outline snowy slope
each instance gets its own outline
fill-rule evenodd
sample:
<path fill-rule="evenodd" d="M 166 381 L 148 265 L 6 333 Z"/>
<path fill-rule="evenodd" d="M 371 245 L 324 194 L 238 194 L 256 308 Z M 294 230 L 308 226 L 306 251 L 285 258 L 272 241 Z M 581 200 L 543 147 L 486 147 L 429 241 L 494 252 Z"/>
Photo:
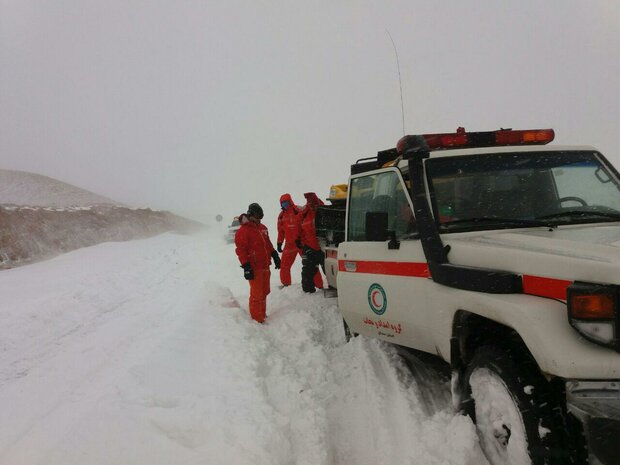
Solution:
<path fill-rule="evenodd" d="M 274 272 L 266 325 L 260 326 L 249 319 L 247 309 L 248 288 L 230 245 L 224 244 L 222 237 L 163 235 L 146 240 L 102 244 L 72 252 L 44 262 L 0 272 L 0 414 L 0 465 L 176 464 L 285 465 L 484 464 L 470 419 L 453 415 L 446 401 L 448 386 L 441 381 L 411 376 L 390 345 L 359 337 L 346 344 L 335 299 L 326 299 L 321 294 L 303 295 L 298 284 L 279 290 Z M 440 401 L 437 411 L 429 399 Z M 294 276 L 299 276 L 298 264 L 294 265 Z"/>
<path fill-rule="evenodd" d="M 123 206 L 103 197 L 48 177 L 26 172 L 0 170 L 0 269 L 9 268 L 48 258 L 78 248 L 109 241 L 122 241 L 148 237 L 168 231 L 189 231 L 204 226 L 166 211 L 154 211 L 148 208 L 136 209 Z"/>
<path fill-rule="evenodd" d="M 27 172 L 0 169 L 0 204 L 7 204 L 25 206 L 35 206 L 58 207 L 104 205 L 121 205 L 116 202 L 88 191 L 46 176 Z"/>

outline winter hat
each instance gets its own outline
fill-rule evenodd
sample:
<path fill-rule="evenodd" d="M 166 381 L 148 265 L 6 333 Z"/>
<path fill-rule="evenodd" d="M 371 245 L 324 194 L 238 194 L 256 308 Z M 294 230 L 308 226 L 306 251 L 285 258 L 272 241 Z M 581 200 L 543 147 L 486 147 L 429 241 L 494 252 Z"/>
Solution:
<path fill-rule="evenodd" d="M 251 203 L 248 207 L 247 215 L 260 219 L 262 219 L 264 215 L 263 212 L 262 207 L 257 203 Z"/>

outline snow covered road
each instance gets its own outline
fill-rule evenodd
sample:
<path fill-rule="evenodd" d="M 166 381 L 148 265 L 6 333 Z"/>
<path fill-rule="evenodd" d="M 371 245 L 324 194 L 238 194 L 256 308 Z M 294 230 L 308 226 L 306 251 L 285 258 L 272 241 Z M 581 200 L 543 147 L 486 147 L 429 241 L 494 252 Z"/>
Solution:
<path fill-rule="evenodd" d="M 180 464 L 281 465 L 437 464 L 472 465 L 485 464 L 470 420 L 452 413 L 446 401 L 446 382 L 415 378 L 390 346 L 360 337 L 346 343 L 335 299 L 325 299 L 322 294 L 304 295 L 298 284 L 281 290 L 274 272 L 266 326 L 253 323 L 247 315 L 248 288 L 232 250 L 217 234 L 186 236 L 167 234 L 146 240 L 104 244 L 75 251 L 48 261 L 0 272 L 0 465 Z M 296 263 L 293 276 L 300 276 Z"/>

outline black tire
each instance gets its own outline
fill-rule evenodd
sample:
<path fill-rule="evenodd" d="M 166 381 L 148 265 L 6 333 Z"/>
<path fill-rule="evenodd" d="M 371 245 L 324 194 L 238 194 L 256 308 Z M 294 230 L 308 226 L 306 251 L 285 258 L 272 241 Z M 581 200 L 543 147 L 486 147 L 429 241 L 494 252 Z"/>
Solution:
<path fill-rule="evenodd" d="M 461 408 L 476 424 L 481 446 L 491 465 L 511 465 L 511 456 L 528 453 L 532 465 L 582 465 L 588 463 L 583 435 L 575 419 L 567 414 L 563 405 L 563 397 L 556 392 L 539 371 L 535 362 L 526 356 L 516 356 L 514 351 L 509 352 L 493 347 L 481 347 L 476 352 L 465 372 L 462 382 Z M 503 396 L 504 401 L 486 402 L 498 393 Z M 479 398 L 477 406 L 475 397 Z"/>

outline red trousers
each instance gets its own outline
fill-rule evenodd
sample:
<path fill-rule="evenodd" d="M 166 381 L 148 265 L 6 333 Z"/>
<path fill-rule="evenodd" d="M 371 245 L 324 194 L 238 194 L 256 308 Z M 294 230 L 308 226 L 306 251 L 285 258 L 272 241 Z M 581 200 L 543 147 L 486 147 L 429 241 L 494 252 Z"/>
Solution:
<path fill-rule="evenodd" d="M 287 286 L 291 284 L 291 268 L 298 254 L 301 255 L 301 250 L 294 247 L 284 247 L 281 257 L 280 278 L 282 285 Z"/>
<path fill-rule="evenodd" d="M 270 269 L 258 269 L 254 271 L 254 279 L 249 280 L 250 287 L 249 306 L 250 316 L 256 321 L 260 323 L 264 322 L 266 315 L 266 300 L 267 296 L 270 292 Z"/>
<path fill-rule="evenodd" d="M 285 247 L 281 255 L 280 280 L 283 286 L 287 286 L 291 284 L 291 268 L 297 256 L 297 255 L 302 256 L 302 250 L 295 247 L 289 248 Z M 314 286 L 322 290 L 323 286 L 323 281 L 318 267 L 314 277 Z"/>

